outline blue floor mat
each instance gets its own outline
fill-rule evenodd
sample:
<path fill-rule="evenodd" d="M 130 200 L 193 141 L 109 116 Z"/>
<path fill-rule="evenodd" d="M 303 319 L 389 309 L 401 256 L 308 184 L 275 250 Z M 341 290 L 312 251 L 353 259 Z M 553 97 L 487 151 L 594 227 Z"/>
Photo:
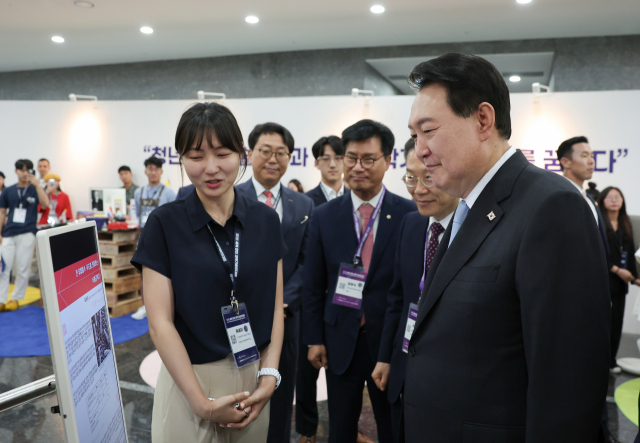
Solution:
<path fill-rule="evenodd" d="M 36 306 L 31 306 L 11 312 L 0 312 L 0 358 L 9 357 L 45 356 L 51 354 L 45 318 L 44 309 Z M 122 343 L 141 336 L 149 331 L 148 322 L 146 318 L 142 320 L 133 320 L 131 314 L 110 319 L 114 344 Z"/>

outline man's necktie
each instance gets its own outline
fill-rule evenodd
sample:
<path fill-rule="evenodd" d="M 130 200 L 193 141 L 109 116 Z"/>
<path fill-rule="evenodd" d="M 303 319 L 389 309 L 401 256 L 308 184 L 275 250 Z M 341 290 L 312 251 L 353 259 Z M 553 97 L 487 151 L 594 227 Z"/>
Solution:
<path fill-rule="evenodd" d="M 268 206 L 272 208 L 274 208 L 273 202 L 272 199 L 273 195 L 271 191 L 265 190 L 263 193 L 267 198 L 266 202 L 264 203 Z"/>
<path fill-rule="evenodd" d="M 448 246 L 450 246 L 466 217 L 469 211 L 469 208 L 464 200 L 461 199 L 459 203 L 454 216 L 450 240 Z"/>
<path fill-rule="evenodd" d="M 361 254 L 362 265 L 368 269 L 370 265 L 374 242 L 373 237 L 373 230 L 371 230 L 364 244 Z M 363 235 L 369 222 L 374 209 L 374 207 L 368 204 L 362 204 L 358 210 L 362 218 L 361 229 L 361 236 Z M 365 325 L 365 317 L 364 312 L 361 321 L 361 326 Z"/>
<path fill-rule="evenodd" d="M 439 237 L 445 230 L 443 226 L 439 222 L 435 222 L 429 227 L 430 231 L 430 235 L 427 247 L 426 256 L 425 269 L 428 271 L 435 256 L 437 250 L 439 246 Z"/>

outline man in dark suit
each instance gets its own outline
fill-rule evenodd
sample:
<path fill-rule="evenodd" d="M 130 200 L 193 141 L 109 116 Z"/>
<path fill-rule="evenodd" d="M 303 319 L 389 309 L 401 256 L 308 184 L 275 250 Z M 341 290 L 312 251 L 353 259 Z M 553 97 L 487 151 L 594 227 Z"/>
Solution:
<path fill-rule="evenodd" d="M 409 139 L 405 146 L 404 156 L 407 168 L 403 180 L 419 211 L 407 214 L 400 228 L 399 241 L 396 252 L 393 284 L 389 291 L 381 343 L 377 364 L 372 375 L 373 380 L 382 391 L 387 390 L 388 399 L 391 404 L 393 435 L 396 442 L 400 432 L 402 409 L 402 392 L 404 384 L 407 356 L 407 345 L 413 329 L 421 288 L 436 251 L 458 203 L 458 199 L 450 196 L 434 187 L 425 165 L 416 157 L 414 139 Z"/>
<path fill-rule="evenodd" d="M 318 423 L 317 394 L 317 380 L 320 372 L 309 361 L 307 357 L 308 348 L 304 343 L 304 326 L 301 324 L 300 335 L 300 346 L 298 360 L 298 369 L 296 383 L 296 432 L 301 435 L 300 443 L 315 443 Z M 315 159 L 315 166 L 321 173 L 321 180 L 318 186 L 305 194 L 313 200 L 316 207 L 345 194 L 345 188 L 342 180 L 344 148 L 341 139 L 336 136 L 320 137 L 312 147 L 312 153 Z"/>
<path fill-rule="evenodd" d="M 595 164 L 594 155 L 587 138 L 583 136 L 577 136 L 564 141 L 559 146 L 557 150 L 557 155 L 563 174 L 576 188 L 583 196 L 589 205 L 599 229 L 599 236 L 600 240 L 604 246 L 608 269 L 612 272 L 617 268 L 610 259 L 610 252 L 605 223 L 600 210 L 591 196 L 583 188 L 585 181 L 591 179 L 595 168 Z M 611 443 L 619 443 L 611 434 L 608 425 L 608 410 L 607 403 L 605 402 L 601 418 L 601 435 L 598 442 Z M 615 363 L 610 369 L 612 373 L 620 373 L 621 369 Z M 612 355 L 610 360 L 615 361 L 615 355 Z M 599 241 L 592 237 L 587 240 Z M 611 349 L 611 354 L 615 354 L 615 350 Z"/>
<path fill-rule="evenodd" d="M 501 73 L 486 60 L 472 55 L 447 54 L 415 66 L 408 79 L 418 91 L 408 121 L 418 157 L 424 161 L 436 187 L 461 200 L 438 249 L 426 279 L 413 334 L 409 343 L 404 402 L 404 426 L 406 442 L 489 443 L 515 443 L 596 442 L 607 385 L 609 342 L 609 305 L 607 268 L 603 244 L 584 240 L 598 235 L 594 217 L 586 201 L 565 178 L 531 165 L 521 153 L 507 143 L 511 133 L 509 91 Z"/>
<path fill-rule="evenodd" d="M 390 164 L 395 139 L 388 127 L 370 120 L 361 120 L 345 130 L 342 135 L 345 152 L 344 163 L 345 177 L 351 188 L 351 193 L 335 199 L 317 208 L 312 216 L 305 260 L 303 316 L 305 327 L 304 339 L 309 348 L 308 358 L 316 368 L 325 367 L 327 380 L 329 415 L 329 442 L 355 442 L 358 434 L 358 421 L 361 411 L 363 389 L 366 381 L 377 425 L 379 443 L 392 442 L 389 402 L 371 378 L 379 350 L 388 291 L 393 279 L 393 263 L 398 237 L 398 227 L 406 214 L 416 210 L 415 204 L 388 191 L 383 187 L 382 180 Z"/>
<path fill-rule="evenodd" d="M 304 263 L 304 254 L 310 216 L 313 209 L 313 201 L 304 195 L 281 185 L 280 181 L 287 169 L 294 147 L 294 139 L 287 129 L 276 123 L 265 123 L 255 127 L 248 138 L 250 151 L 249 156 L 253 171 L 253 178 L 244 183 L 236 186 L 236 190 L 245 197 L 262 202 L 275 209 L 281 220 L 283 235 L 288 251 L 283 260 L 283 270 L 285 318 L 284 340 L 279 365 L 282 381 L 271 399 L 268 443 L 290 443 L 292 415 L 298 353 L 299 320 L 302 301 L 302 275 Z"/>

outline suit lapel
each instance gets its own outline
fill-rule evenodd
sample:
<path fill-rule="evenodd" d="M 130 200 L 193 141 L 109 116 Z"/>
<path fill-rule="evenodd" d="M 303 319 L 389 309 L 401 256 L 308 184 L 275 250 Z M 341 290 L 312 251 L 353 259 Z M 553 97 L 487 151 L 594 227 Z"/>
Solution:
<path fill-rule="evenodd" d="M 394 211 L 397 201 L 392 194 L 386 191 L 379 216 L 378 228 L 376 232 L 370 265 L 368 272 L 367 281 L 368 282 L 382 260 L 387 245 L 398 222 L 400 217 L 396 215 Z"/>
<path fill-rule="evenodd" d="M 248 180 L 248 181 L 244 183 L 237 186 L 239 188 L 244 191 L 245 191 L 247 197 L 255 201 L 259 201 L 258 200 L 257 194 L 255 188 L 251 179 Z"/>
<path fill-rule="evenodd" d="M 343 227 L 344 225 L 344 230 L 340 229 L 332 229 L 328 227 L 337 236 L 330 246 L 334 249 L 336 245 L 340 245 L 346 251 L 349 256 L 347 263 L 353 263 L 353 258 L 355 254 L 358 244 L 353 217 L 353 207 L 351 197 L 346 195 L 338 198 L 342 201 L 340 201 L 340 210 L 336 215 L 336 222 L 334 226 Z"/>
<path fill-rule="evenodd" d="M 510 196 L 514 184 L 518 176 L 529 163 L 519 150 L 500 169 L 483 190 L 468 214 L 451 245 L 447 247 L 451 234 L 453 218 L 447 229 L 436 254 L 426 281 L 422 299 L 415 328 L 417 330 L 446 288 L 460 270 L 481 245 L 489 234 L 500 222 L 505 213 L 498 203 Z M 487 217 L 492 212 L 495 217 Z"/>
<path fill-rule="evenodd" d="M 289 230 L 294 222 L 295 203 L 290 193 L 296 192 L 288 189 L 283 186 L 282 185 L 280 191 L 282 194 L 281 198 L 283 210 L 283 214 L 281 226 L 282 226 L 283 236 Z"/>

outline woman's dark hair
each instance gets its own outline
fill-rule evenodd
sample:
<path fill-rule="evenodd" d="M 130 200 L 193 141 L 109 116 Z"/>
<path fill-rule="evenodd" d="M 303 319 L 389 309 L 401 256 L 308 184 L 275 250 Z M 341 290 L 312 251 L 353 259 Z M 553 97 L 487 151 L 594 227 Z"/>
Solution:
<path fill-rule="evenodd" d="M 289 184 L 293 183 L 297 188 L 297 191 L 301 193 L 304 193 L 304 190 L 302 185 L 299 180 L 295 179 L 291 179 L 289 183 Z"/>
<path fill-rule="evenodd" d="M 348 144 L 352 141 L 362 141 L 376 136 L 381 142 L 381 151 L 386 158 L 392 154 L 395 142 L 395 139 L 393 134 L 389 128 L 383 124 L 369 119 L 365 119 L 359 121 L 345 129 L 342 133 L 342 142 L 346 151 Z"/>
<path fill-rule="evenodd" d="M 325 146 L 329 145 L 332 149 L 336 155 L 343 156 L 345 151 L 342 141 L 339 137 L 332 135 L 326 137 L 322 137 L 317 141 L 316 141 L 312 147 L 312 154 L 317 161 L 319 157 L 324 155 Z"/>
<path fill-rule="evenodd" d="M 608 212 L 605 206 L 604 201 L 611 190 L 614 190 L 620 193 L 623 201 L 618 216 L 618 229 L 621 233 L 624 240 L 630 240 L 633 238 L 633 234 L 631 222 L 626 210 L 626 203 L 623 195 L 619 188 L 615 187 L 608 187 L 600 192 L 597 202 L 604 220 L 607 234 L 608 237 L 612 237 L 615 235 Z"/>
<path fill-rule="evenodd" d="M 277 123 L 267 122 L 267 123 L 256 125 L 248 137 L 248 142 L 250 150 L 253 150 L 260 136 L 264 134 L 278 134 L 281 136 L 284 143 L 287 147 L 290 154 L 294 152 L 294 139 L 289 130 Z"/>
<path fill-rule="evenodd" d="M 213 136 L 215 135 L 221 144 L 239 155 L 242 171 L 238 179 L 240 179 L 246 170 L 247 160 L 242 134 L 235 117 L 227 107 L 211 102 L 195 103 L 184 112 L 177 127 L 175 139 L 175 148 L 180 158 L 180 162 L 182 166 L 182 158 L 191 148 L 200 148 L 205 141 L 211 146 L 213 145 Z"/>
<path fill-rule="evenodd" d="M 417 91 L 432 84 L 439 84 L 447 89 L 447 102 L 456 116 L 463 118 L 468 118 L 476 111 L 481 103 L 486 102 L 492 105 L 495 111 L 495 126 L 503 140 L 508 140 L 511 135 L 510 104 L 509 89 L 502 75 L 493 64 L 483 58 L 473 55 L 454 53 L 449 53 L 419 64 L 413 68 L 407 79 L 410 86 Z"/>

